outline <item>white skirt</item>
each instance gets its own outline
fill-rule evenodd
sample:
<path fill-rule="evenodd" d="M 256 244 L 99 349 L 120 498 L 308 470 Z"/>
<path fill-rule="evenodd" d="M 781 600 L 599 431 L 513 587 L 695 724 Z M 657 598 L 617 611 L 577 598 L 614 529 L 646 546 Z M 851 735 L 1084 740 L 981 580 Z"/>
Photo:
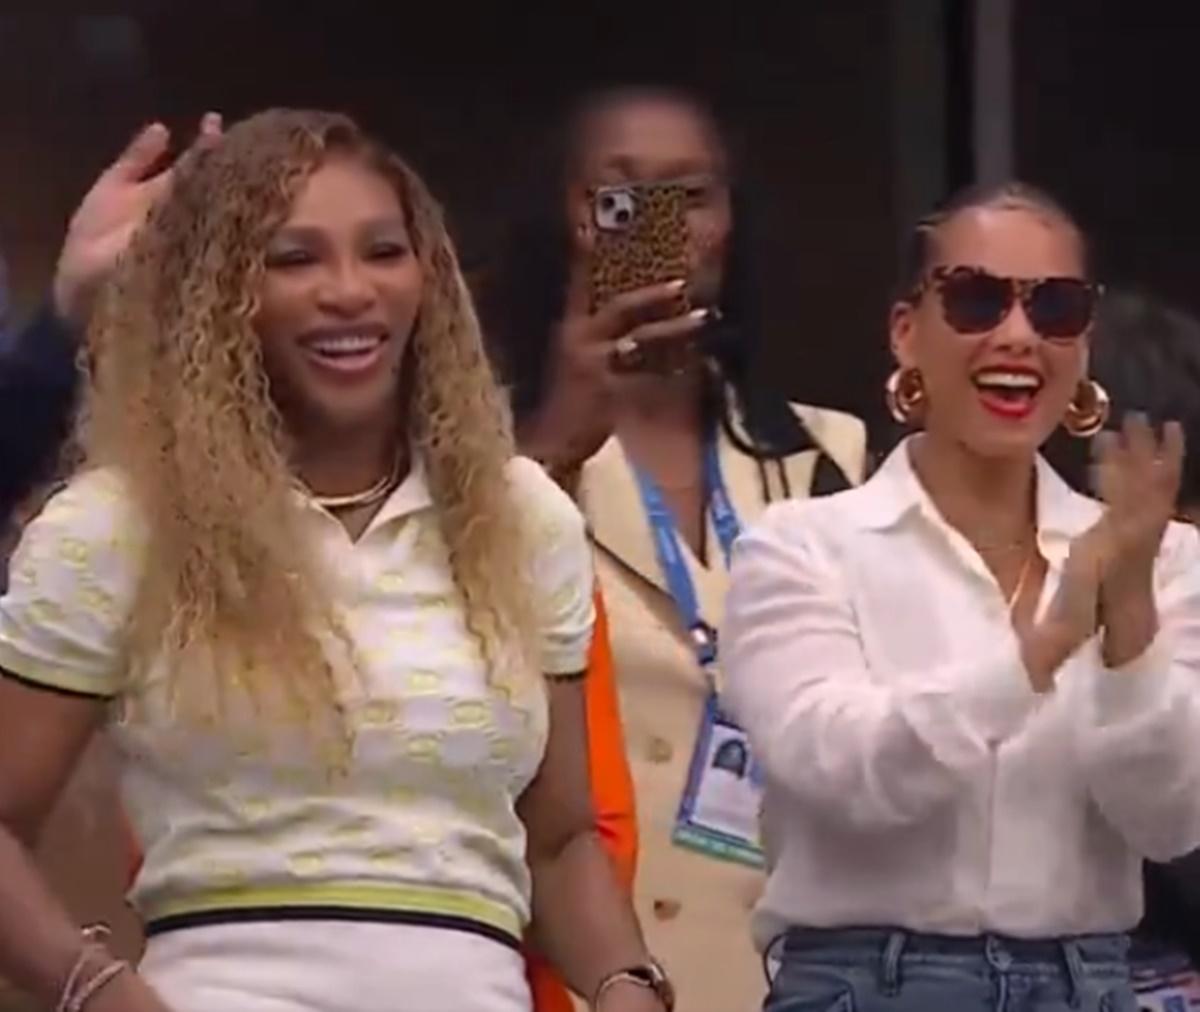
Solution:
<path fill-rule="evenodd" d="M 382 923 L 338 921 L 286 921 L 199 926 L 170 931 L 150 938 L 139 971 L 173 1012 L 531 1012 L 532 1002 L 520 953 L 486 937 L 459 930 Z"/>

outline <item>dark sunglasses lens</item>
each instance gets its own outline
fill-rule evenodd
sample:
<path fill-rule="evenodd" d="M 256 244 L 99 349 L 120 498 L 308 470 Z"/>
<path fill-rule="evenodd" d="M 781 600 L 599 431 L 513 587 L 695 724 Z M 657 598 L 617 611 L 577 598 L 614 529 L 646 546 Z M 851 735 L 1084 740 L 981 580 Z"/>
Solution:
<path fill-rule="evenodd" d="M 1092 320 L 1095 302 L 1095 291 L 1089 284 L 1079 279 L 1067 278 L 1046 279 L 1035 286 L 1029 294 L 1027 309 L 1030 323 L 1036 331 L 1044 337 L 1065 339 L 1078 337 L 1086 331 Z"/>
<path fill-rule="evenodd" d="M 1012 305 L 1012 289 L 1008 280 L 981 273 L 950 274 L 942 283 L 941 293 L 946 321 L 958 332 L 966 334 L 981 333 L 995 329 L 1004 319 Z"/>

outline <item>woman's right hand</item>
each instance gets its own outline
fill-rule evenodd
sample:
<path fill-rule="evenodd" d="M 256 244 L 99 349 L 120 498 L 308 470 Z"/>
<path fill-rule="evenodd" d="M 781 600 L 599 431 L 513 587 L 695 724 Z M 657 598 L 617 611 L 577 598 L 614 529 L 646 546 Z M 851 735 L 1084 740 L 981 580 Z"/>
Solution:
<path fill-rule="evenodd" d="M 1100 594 L 1111 551 L 1111 534 L 1104 517 L 1072 541 L 1058 587 L 1043 617 L 1018 630 L 1023 657 L 1032 686 L 1038 692 L 1048 692 L 1053 686 L 1060 666 L 1098 631 Z"/>
<path fill-rule="evenodd" d="M 173 176 L 173 166 L 160 166 L 169 149 L 170 133 L 161 123 L 154 123 L 142 129 L 118 158 L 97 179 L 73 215 L 59 258 L 53 285 L 54 306 L 59 315 L 78 326 L 86 323 L 92 299 L 97 289 L 112 272 L 156 201 L 169 189 Z M 202 118 L 196 140 L 190 150 L 213 142 L 221 136 L 222 122 L 218 113 L 208 113 Z"/>
<path fill-rule="evenodd" d="M 701 308 L 679 316 L 675 311 L 686 281 L 678 280 L 623 293 L 590 313 L 587 270 L 577 267 L 572 276 L 565 315 L 554 337 L 548 388 L 542 406 L 521 433 L 522 450 L 564 472 L 580 466 L 598 451 L 613 431 L 615 395 L 621 383 L 644 362 L 652 362 L 659 358 L 655 349 L 683 346 L 704 327 L 709 312 Z"/>

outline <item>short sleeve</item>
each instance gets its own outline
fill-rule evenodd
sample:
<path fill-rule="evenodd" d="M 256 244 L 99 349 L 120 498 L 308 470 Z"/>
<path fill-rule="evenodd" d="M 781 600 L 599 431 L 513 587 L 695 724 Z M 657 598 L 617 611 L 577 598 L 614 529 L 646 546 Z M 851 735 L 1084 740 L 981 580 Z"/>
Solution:
<path fill-rule="evenodd" d="M 534 552 L 533 581 L 539 636 L 539 650 L 543 674 L 551 676 L 571 675 L 586 671 L 595 620 L 594 579 L 591 549 L 582 515 L 572 501 L 544 472 L 538 464 L 526 458 L 515 458 L 510 466 L 510 476 L 523 511 L 528 520 Z"/>
<path fill-rule="evenodd" d="M 114 697 L 124 688 L 122 638 L 140 571 L 142 535 L 118 476 L 105 470 L 83 473 L 50 499 L 40 514 L 28 524 L 10 562 L 8 589 L 0 601 L 0 669 L 22 680 L 48 688 L 101 697 Z"/>

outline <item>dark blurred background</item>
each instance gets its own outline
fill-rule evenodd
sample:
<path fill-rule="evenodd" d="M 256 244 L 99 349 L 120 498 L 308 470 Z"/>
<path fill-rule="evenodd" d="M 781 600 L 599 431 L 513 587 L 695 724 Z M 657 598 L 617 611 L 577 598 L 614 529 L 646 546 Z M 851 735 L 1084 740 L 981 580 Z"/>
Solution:
<path fill-rule="evenodd" d="M 764 362 L 799 397 L 883 420 L 880 387 L 888 368 L 883 326 L 897 245 L 904 226 L 951 185 L 1017 173 L 1056 191 L 1092 225 L 1108 277 L 1142 283 L 1200 311 L 1200 295 L 1192 285 L 1200 204 L 1192 194 L 1200 157 L 1191 129 L 1193 42 L 1188 7 L 1159 0 L 810 0 L 782 12 L 769 2 L 712 5 L 570 4 L 548 12 L 518 10 L 522 5 L 389 5 L 385 14 L 358 3 L 152 2 L 109 5 L 107 14 L 0 13 L 0 247 L 8 261 L 16 313 L 29 311 L 45 287 L 68 214 L 91 180 L 143 120 L 161 118 L 186 137 L 203 110 L 216 107 L 232 119 L 269 104 L 304 104 L 345 109 L 375 128 L 413 161 L 446 203 L 468 267 L 485 269 L 512 186 L 543 184 L 527 171 L 530 154 L 580 89 L 620 81 L 682 84 L 710 98 L 736 130 L 758 206 L 769 332 Z"/>

